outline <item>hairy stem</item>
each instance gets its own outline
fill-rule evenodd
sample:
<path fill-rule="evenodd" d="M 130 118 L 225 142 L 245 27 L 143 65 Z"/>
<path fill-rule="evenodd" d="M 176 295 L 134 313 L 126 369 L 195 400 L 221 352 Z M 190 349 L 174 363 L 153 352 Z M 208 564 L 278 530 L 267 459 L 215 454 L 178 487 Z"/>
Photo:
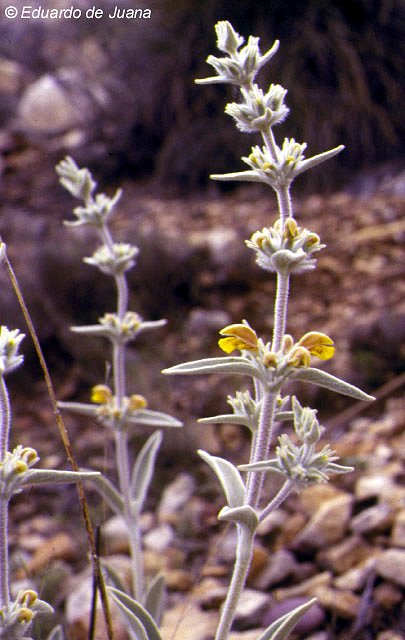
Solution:
<path fill-rule="evenodd" d="M 275 140 L 274 135 L 271 129 L 269 129 L 269 131 L 265 133 L 266 132 L 262 132 L 262 137 L 265 143 L 267 149 L 273 161 L 276 162 L 277 160 L 277 146 Z"/>
<path fill-rule="evenodd" d="M 277 287 L 274 311 L 274 321 L 272 345 L 272 351 L 276 352 L 280 349 L 286 328 L 288 305 L 289 288 L 290 274 L 277 273 Z"/>
<path fill-rule="evenodd" d="M 3 376 L 0 376 L 0 462 L 4 457 L 8 447 L 8 443 L 10 426 L 11 418 L 10 405 L 8 393 L 6 385 Z"/>
<path fill-rule="evenodd" d="M 274 497 L 269 503 L 263 510 L 260 515 L 260 521 L 263 521 L 267 516 L 278 508 L 287 498 L 292 491 L 295 484 L 289 479 L 284 482 L 281 488 Z"/>
<path fill-rule="evenodd" d="M 232 577 L 226 599 L 223 606 L 220 619 L 215 638 L 215 640 L 226 640 L 230 631 L 239 599 L 244 586 L 250 565 L 253 547 L 254 534 L 248 528 L 238 525 L 238 540 L 236 552 L 236 558 Z"/>
<path fill-rule="evenodd" d="M 271 443 L 272 433 L 277 396 L 277 392 L 268 392 L 263 399 L 258 428 L 255 440 L 255 444 L 250 463 L 255 463 L 266 459 Z M 247 485 L 247 491 L 246 502 L 254 508 L 257 506 L 260 496 L 263 480 L 263 473 L 254 472 L 250 472 L 248 476 Z"/>
<path fill-rule="evenodd" d="M 281 221 L 284 222 L 287 217 L 292 217 L 293 214 L 291 197 L 290 192 L 290 186 L 284 186 L 277 190 L 277 197 L 278 205 L 280 216 Z"/>
<path fill-rule="evenodd" d="M 132 572 L 132 579 L 133 595 L 136 600 L 141 601 L 143 594 L 144 586 L 141 538 L 138 518 L 134 518 L 131 507 L 130 484 L 130 467 L 128 451 L 128 438 L 125 431 L 120 430 L 115 432 L 116 438 L 116 455 L 120 489 L 122 495 L 124 500 L 124 518 L 128 531 Z"/>
<path fill-rule="evenodd" d="M 1 496 L 0 499 L 0 610 L 8 607 L 10 603 L 9 582 L 8 544 L 8 514 L 9 502 L 7 496 Z"/>

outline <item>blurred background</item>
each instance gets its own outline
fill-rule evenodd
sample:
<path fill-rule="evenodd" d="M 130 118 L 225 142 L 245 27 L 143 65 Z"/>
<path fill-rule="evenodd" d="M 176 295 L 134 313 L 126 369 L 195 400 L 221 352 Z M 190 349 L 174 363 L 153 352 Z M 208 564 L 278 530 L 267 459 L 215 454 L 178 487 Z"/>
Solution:
<path fill-rule="evenodd" d="M 100 0 L 96 6 L 105 9 L 103 19 L 6 19 L 3 13 L 8 1 L 2 0 L 0 22 L 0 120 L 2 129 L 1 149 L 6 156 L 22 145 L 34 144 L 75 150 L 75 156 L 96 168 L 110 181 L 128 176 L 132 181 L 153 181 L 153 187 L 183 194 L 208 187 L 208 173 L 234 169 L 255 139 L 236 133 L 232 120 L 222 114 L 226 100 L 235 99 L 228 86 L 194 86 L 193 78 L 210 76 L 212 69 L 204 63 L 208 54 L 216 53 L 214 27 L 216 20 L 229 19 L 240 34 L 260 36 L 262 52 L 268 49 L 277 37 L 282 43 L 278 54 L 261 74 L 262 84 L 279 83 L 287 88 L 291 115 L 278 132 L 308 143 L 312 153 L 344 143 L 349 151 L 308 179 L 319 188 L 340 187 L 349 180 L 354 189 L 367 189 L 371 176 L 353 185 L 361 170 L 379 167 L 376 178 L 398 170 L 404 127 L 403 63 L 404 47 L 402 0 L 328 0 L 252 2 L 234 2 L 226 0 L 154 0 L 135 3 L 137 7 L 152 9 L 150 19 L 107 19 L 116 3 L 110 0 Z M 52 7 L 80 7 L 83 11 L 95 3 L 54 1 Z M 134 2 L 119 2 L 119 8 L 134 7 Z M 3 134 L 12 129 L 12 140 Z"/>
<path fill-rule="evenodd" d="M 216 55 L 214 23 L 227 18 L 241 35 L 259 35 L 263 53 L 279 38 L 280 50 L 258 78 L 264 88 L 272 81 L 288 89 L 289 118 L 274 131 L 280 143 L 285 135 L 308 143 L 308 156 L 343 143 L 346 151 L 298 179 L 292 192 L 298 223 L 319 234 L 328 247 L 320 253 L 317 270 L 293 279 L 288 331 L 297 339 L 311 329 L 325 332 L 336 341 L 336 356 L 324 367 L 380 398 L 370 407 L 307 385 L 299 389 L 300 400 L 318 408 L 334 449 L 361 472 L 368 467 L 377 471 L 391 503 L 403 504 L 403 398 L 405 350 L 405 167 L 403 149 L 405 103 L 403 90 L 404 0 L 171 0 L 42 2 L 42 8 L 103 8 L 104 19 L 6 19 L 4 12 L 10 1 L 0 0 L 0 231 L 39 335 L 59 399 L 88 402 L 90 387 L 105 380 L 110 355 L 106 343 L 72 334 L 68 327 L 92 323 L 116 305 L 112 282 L 81 261 L 99 244 L 92 229 L 65 229 L 76 202 L 59 184 L 53 167 L 67 154 L 92 171 L 100 190 L 112 195 L 117 187 L 125 189 L 113 222 L 114 238 L 140 246 L 138 265 L 130 272 L 131 308 L 149 321 L 167 317 L 167 327 L 142 336 L 128 351 L 129 392 L 146 395 L 150 408 L 169 412 L 185 422 L 185 428 L 167 438 L 152 501 L 177 473 L 199 474 L 200 507 L 173 525 L 184 549 L 181 568 L 192 565 L 195 539 L 209 520 L 215 532 L 217 487 L 196 459 L 197 446 L 241 460 L 248 440 L 240 430 L 195 426 L 198 418 L 227 411 L 226 397 L 244 382 L 214 377 L 164 378 L 160 369 L 183 361 L 218 355 L 218 330 L 245 317 L 265 340 L 271 337 L 275 279 L 258 268 L 243 241 L 255 231 L 273 223 L 278 213 L 273 192 L 259 185 L 213 183 L 208 175 L 242 169 L 241 159 L 259 139 L 236 131 L 223 107 L 238 95 L 227 85 L 197 86 L 193 80 L 213 73 L 205 61 L 209 54 Z M 67 464 L 34 351 L 28 336 L 24 342 L 25 365 L 9 377 L 14 414 L 13 441 L 37 446 L 43 466 L 61 467 Z M 78 541 L 73 514 L 78 508 L 75 490 L 51 490 L 17 501 L 13 519 L 22 526 L 16 547 L 26 549 L 27 557 L 61 526 L 71 530 L 70 539 Z M 377 631 L 400 627 L 403 614 L 401 586 L 376 580 L 380 595 L 362 582 L 355 596 L 368 616 L 358 634 L 349 632 L 357 613 L 331 609 L 328 625 L 337 632 L 327 639 L 398 640 L 402 635 L 378 636 Z M 65 417 L 79 463 L 114 474 L 112 437 L 90 421 L 71 415 Z M 404 546 L 403 518 L 391 537 L 393 514 L 356 543 L 368 557 L 385 546 Z M 0 273 L 0 323 L 26 332 L 23 318 L 4 268 Z M 144 9 L 148 19 L 108 19 L 115 6 Z M 264 541 L 268 548 L 281 549 L 290 542 L 271 532 Z M 386 498 L 382 495 L 358 499 L 358 511 Z M 353 495 L 356 490 L 354 473 L 343 487 Z M 311 572 L 324 571 L 328 564 L 321 556 Z M 53 570 L 46 550 L 46 586 Z M 61 601 L 69 587 L 52 589 Z M 141 433 L 133 439 L 139 447 L 147 434 Z M 18 11 L 29 3 L 12 0 Z M 84 559 L 78 552 L 73 560 L 81 567 Z M 329 601 L 337 602 L 338 590 Z"/>
<path fill-rule="evenodd" d="M 146 360 L 139 391 L 159 395 L 170 383 L 153 381 L 162 366 L 216 352 L 216 332 L 229 321 L 247 317 L 259 331 L 270 333 L 274 281 L 258 270 L 242 242 L 256 229 L 273 222 L 276 212 L 273 194 L 262 187 L 210 182 L 209 173 L 237 170 L 243 166 L 240 159 L 259 139 L 236 131 L 232 120 L 223 113 L 226 102 L 237 98 L 234 88 L 224 85 L 197 86 L 193 80 L 212 74 L 205 58 L 216 53 L 214 25 L 218 19 L 229 19 L 240 34 L 259 36 L 263 53 L 279 38 L 281 49 L 258 78 L 265 88 L 271 81 L 286 86 L 290 116 L 275 132 L 280 143 L 285 135 L 308 143 L 308 156 L 344 142 L 346 150 L 317 170 L 302 175 L 294 186 L 298 218 L 328 242 L 329 256 L 319 259 L 320 273 L 302 277 L 293 294 L 289 331 L 304 334 L 312 316 L 322 330 L 330 328 L 341 341 L 341 357 L 334 360 L 335 371 L 373 389 L 403 369 L 403 352 L 396 341 L 404 336 L 403 245 L 404 160 L 402 147 L 405 109 L 403 87 L 404 26 L 401 0 L 231 2 L 226 0 L 155 0 L 138 2 L 145 18 L 107 18 L 117 4 L 109 0 L 98 0 L 105 16 L 101 19 L 85 19 L 85 10 L 96 5 L 89 1 L 71 3 L 55 0 L 51 8 L 80 7 L 83 16 L 78 19 L 6 19 L 4 12 L 9 1 L 0 1 L 0 141 L 2 190 L 0 226 L 56 380 L 62 382 L 75 362 L 74 385 L 64 393 L 73 395 L 103 377 L 105 346 L 71 336 L 69 325 L 93 322 L 114 304 L 115 293 L 108 278 L 101 278 L 80 260 L 97 246 L 92 231 L 63 229 L 62 223 L 77 203 L 58 185 L 53 166 L 69 153 L 80 166 L 88 166 L 102 189 L 110 193 L 119 186 L 125 187 L 115 224 L 116 238 L 133 241 L 141 250 L 137 269 L 131 272 L 132 307 L 148 319 L 168 318 L 170 327 L 157 342 L 141 340 L 133 363 Z M 15 299 L 3 272 L 0 299 L 3 323 L 23 324 Z M 30 356 L 20 376 L 41 377 Z M 199 394 L 205 401 L 194 410 L 205 412 L 208 396 Z M 120 2 L 119 9 L 134 8 L 133 2 Z M 15 5 L 20 13 L 24 2 Z"/>

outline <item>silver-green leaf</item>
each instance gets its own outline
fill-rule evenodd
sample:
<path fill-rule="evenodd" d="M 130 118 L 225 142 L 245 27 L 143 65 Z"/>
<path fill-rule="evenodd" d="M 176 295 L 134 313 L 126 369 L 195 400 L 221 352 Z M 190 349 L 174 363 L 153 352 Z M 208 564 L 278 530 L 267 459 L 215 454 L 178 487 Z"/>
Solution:
<path fill-rule="evenodd" d="M 113 598 L 120 608 L 129 624 L 131 629 L 134 633 L 139 635 L 139 640 L 162 640 L 160 633 L 156 624 L 152 617 L 144 607 L 124 592 L 112 587 L 107 587 L 108 592 Z"/>
<path fill-rule="evenodd" d="M 326 372 L 316 368 L 303 368 L 298 369 L 292 374 L 290 379 L 301 381 L 308 382 L 353 398 L 357 400 L 368 401 L 372 401 L 376 399 L 358 388 Z"/>
<path fill-rule="evenodd" d="M 99 472 L 87 471 L 80 472 L 57 470 L 33 469 L 24 473 L 24 476 L 21 483 L 23 485 L 45 484 L 64 483 L 74 483 L 89 479 L 94 480 L 101 475 Z"/>
<path fill-rule="evenodd" d="M 256 530 L 259 523 L 259 519 L 255 510 L 249 505 L 245 505 L 233 508 L 225 507 L 218 513 L 218 519 L 221 521 L 233 522 L 246 527 L 252 532 Z"/>
<path fill-rule="evenodd" d="M 160 627 L 162 621 L 164 610 L 165 598 L 166 592 L 164 575 L 160 574 L 157 574 L 148 586 L 145 598 L 145 607 L 155 621 L 157 626 Z"/>
<path fill-rule="evenodd" d="M 297 623 L 316 601 L 316 598 L 312 598 L 311 600 L 297 607 L 290 612 L 284 615 L 274 622 L 259 636 L 257 640 L 286 640 Z"/>
<path fill-rule="evenodd" d="M 246 359 L 242 357 L 231 357 L 207 358 L 180 364 L 163 370 L 163 373 L 169 375 L 192 375 L 199 374 L 220 373 L 246 375 L 262 379 L 262 375 L 258 368 Z"/>
<path fill-rule="evenodd" d="M 217 456 L 213 456 L 204 451 L 199 450 L 198 453 L 203 460 L 211 467 L 218 478 L 221 484 L 225 494 L 228 506 L 232 508 L 243 506 L 245 499 L 245 486 L 238 470 L 233 464 L 226 460 Z"/>
<path fill-rule="evenodd" d="M 141 512 L 147 493 L 153 474 L 155 464 L 156 456 L 162 440 L 162 431 L 155 431 L 148 439 L 143 446 L 138 455 L 135 462 L 132 473 L 130 490 L 132 499 L 135 503 L 137 511 Z"/>

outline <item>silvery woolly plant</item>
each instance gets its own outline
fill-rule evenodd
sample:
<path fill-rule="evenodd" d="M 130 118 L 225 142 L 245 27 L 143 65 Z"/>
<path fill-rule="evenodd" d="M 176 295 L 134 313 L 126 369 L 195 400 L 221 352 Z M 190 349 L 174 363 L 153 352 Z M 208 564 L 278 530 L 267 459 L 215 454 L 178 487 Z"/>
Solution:
<path fill-rule="evenodd" d="M 221 21 L 216 25 L 217 45 L 224 57 L 209 56 L 207 62 L 214 68 L 216 75 L 196 82 L 201 84 L 228 83 L 240 89 L 240 101 L 228 104 L 225 110 L 242 132 L 260 134 L 263 144 L 252 147 L 250 154 L 242 159 L 249 168 L 245 171 L 211 176 L 214 180 L 259 182 L 271 186 L 277 197 L 279 216 L 273 225 L 254 232 L 246 244 L 254 253 L 258 266 L 275 274 L 277 285 L 274 307 L 273 335 L 271 341 L 262 340 L 246 320 L 225 327 L 220 333 L 219 347 L 225 352 L 226 356 L 203 359 L 178 365 L 166 370 L 170 375 L 215 374 L 239 374 L 252 380 L 252 389 L 236 392 L 235 397 L 227 397 L 232 412 L 200 420 L 204 423 L 229 423 L 245 426 L 251 433 L 250 461 L 237 467 L 225 459 L 200 450 L 200 455 L 214 471 L 224 491 L 226 503 L 218 515 L 219 520 L 234 523 L 238 533 L 234 568 L 227 596 L 222 610 L 215 640 L 227 640 L 249 569 L 255 534 L 259 524 L 293 492 L 309 485 L 328 481 L 329 475 L 349 473 L 351 468 L 338 464 L 337 457 L 328 444 L 319 449 L 318 443 L 324 431 L 314 409 L 302 406 L 297 398 L 284 395 L 287 383 L 297 381 L 310 383 L 361 400 L 370 402 L 373 398 L 350 384 L 314 366 L 312 357 L 327 361 L 335 353 L 332 339 L 320 331 L 311 330 L 295 341 L 286 331 L 290 277 L 315 269 L 316 263 L 315 254 L 324 247 L 317 234 L 300 226 L 294 215 L 290 193 L 291 184 L 297 176 L 334 156 L 342 150 L 343 145 L 307 159 L 304 154 L 307 145 L 288 138 L 279 146 L 272 129 L 286 118 L 289 110 L 285 103 L 286 89 L 273 83 L 265 93 L 255 81 L 257 73 L 275 54 L 279 45 L 277 40 L 267 53 L 261 55 L 258 38 L 250 36 L 246 45 L 228 21 Z M 258 640 L 285 640 L 301 617 L 312 604 L 311 600 L 276 621 L 261 634 Z M 274 451 L 272 440 L 274 423 L 292 421 L 294 436 L 282 434 Z M 269 501 L 263 497 L 263 482 L 265 475 L 282 477 Z"/>
<path fill-rule="evenodd" d="M 0 330 L 0 639 L 5 640 L 29 640 L 33 621 L 37 614 L 48 614 L 53 612 L 51 605 L 40 599 L 34 589 L 22 589 L 13 597 L 11 593 L 9 557 L 9 509 L 12 498 L 26 487 L 38 484 L 74 483 L 84 479 L 98 477 L 98 472 L 86 472 L 80 473 L 72 471 L 34 469 L 40 458 L 34 448 L 18 444 L 11 451 L 9 447 L 11 423 L 11 409 L 5 376 L 21 365 L 24 357 L 19 353 L 20 346 L 25 336 L 17 329 L 11 330 L 1 325 Z M 0 247 L 1 257 L 5 256 L 6 247 L 3 242 Z"/>
<path fill-rule="evenodd" d="M 73 209 L 75 220 L 66 223 L 70 227 L 85 226 L 94 229 L 101 243 L 92 256 L 84 258 L 84 262 L 97 268 L 101 273 L 113 278 L 116 290 L 116 310 L 105 313 L 95 325 L 72 327 L 73 331 L 80 335 L 107 339 L 111 346 L 111 382 L 99 384 L 93 387 L 89 403 L 69 402 L 60 402 L 59 407 L 93 418 L 103 427 L 112 431 L 115 441 L 115 452 L 118 486 L 103 475 L 98 475 L 93 481 L 98 491 L 114 513 L 122 518 L 128 531 L 132 583 L 130 594 L 119 577 L 111 568 L 105 565 L 106 573 L 112 586 L 108 589 L 110 594 L 124 613 L 130 635 L 135 639 L 144 638 L 140 629 L 149 625 L 156 632 L 161 619 L 164 585 L 161 577 L 157 576 L 146 585 L 143 563 L 140 518 L 154 470 L 156 457 L 162 440 L 162 430 L 153 431 L 137 455 L 133 456 L 130 444 L 130 437 L 139 426 L 167 428 L 177 428 L 182 426 L 180 422 L 169 414 L 149 409 L 145 398 L 138 393 L 129 392 L 126 369 L 127 347 L 143 332 L 161 328 L 166 320 L 150 321 L 144 320 L 139 314 L 129 309 L 129 295 L 127 273 L 136 263 L 138 248 L 132 244 L 115 241 L 110 230 L 110 219 L 121 196 L 121 189 L 111 198 L 103 193 L 95 193 L 97 185 L 88 169 L 78 167 L 72 158 L 68 157 L 57 165 L 56 169 L 62 185 L 83 204 Z"/>

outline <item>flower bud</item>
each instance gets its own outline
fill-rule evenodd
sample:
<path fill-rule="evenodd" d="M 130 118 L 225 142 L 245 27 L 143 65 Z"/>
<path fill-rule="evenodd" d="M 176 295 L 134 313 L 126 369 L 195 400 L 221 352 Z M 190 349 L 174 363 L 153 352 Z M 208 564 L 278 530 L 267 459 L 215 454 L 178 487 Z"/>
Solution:
<path fill-rule="evenodd" d="M 106 385 L 102 384 L 98 384 L 93 387 L 91 391 L 91 402 L 98 404 L 105 404 L 111 401 L 113 395 L 111 389 Z"/>

